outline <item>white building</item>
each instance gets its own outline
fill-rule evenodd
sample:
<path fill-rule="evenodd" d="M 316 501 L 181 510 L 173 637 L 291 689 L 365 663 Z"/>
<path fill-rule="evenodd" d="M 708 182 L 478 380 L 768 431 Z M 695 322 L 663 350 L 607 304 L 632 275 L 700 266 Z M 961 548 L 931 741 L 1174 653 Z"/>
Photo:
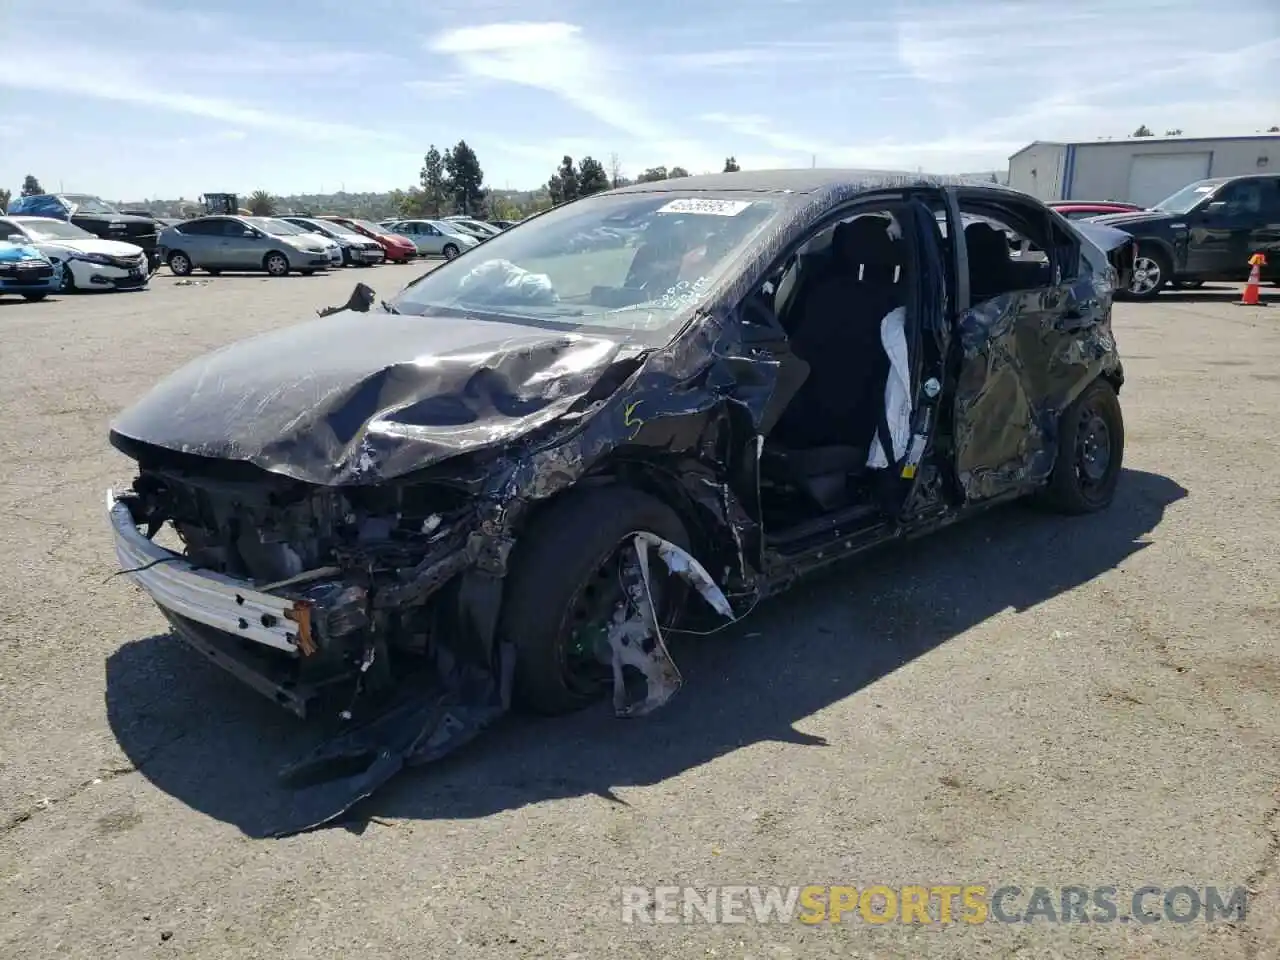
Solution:
<path fill-rule="evenodd" d="M 1154 137 L 1069 143 L 1036 141 L 1009 157 L 1009 186 L 1045 200 L 1124 201 L 1149 207 L 1190 183 L 1204 178 L 1280 171 L 1280 134 L 1219 138 Z"/>

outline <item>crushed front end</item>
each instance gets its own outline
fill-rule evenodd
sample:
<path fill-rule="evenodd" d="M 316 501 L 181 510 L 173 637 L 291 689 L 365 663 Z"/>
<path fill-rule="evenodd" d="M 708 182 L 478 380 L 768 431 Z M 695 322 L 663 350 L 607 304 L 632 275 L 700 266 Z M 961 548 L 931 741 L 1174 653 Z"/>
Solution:
<path fill-rule="evenodd" d="M 391 687 L 391 679 L 436 654 L 436 639 L 452 611 L 446 586 L 472 562 L 468 539 L 475 528 L 475 514 L 462 492 L 443 485 L 388 485 L 341 488 L 318 487 L 248 468 L 257 477 L 235 478 L 186 470 L 143 467 L 127 492 L 109 494 L 108 509 L 121 568 L 153 599 L 184 641 L 214 662 L 302 717 L 318 695 L 346 684 L 355 692 L 375 694 Z"/>

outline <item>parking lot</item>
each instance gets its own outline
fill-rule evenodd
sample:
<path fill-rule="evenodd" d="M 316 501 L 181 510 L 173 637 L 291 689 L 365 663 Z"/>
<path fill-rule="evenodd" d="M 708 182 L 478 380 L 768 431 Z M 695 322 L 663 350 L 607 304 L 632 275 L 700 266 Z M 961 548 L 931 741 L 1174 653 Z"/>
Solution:
<path fill-rule="evenodd" d="M 1232 306 L 1239 288 L 1211 287 L 1116 307 L 1115 330 L 1126 368 L 1127 472 L 1109 513 L 1071 520 L 1020 506 L 834 570 L 764 606 L 739 628 L 674 648 L 686 687 L 665 709 L 642 721 L 615 721 L 606 707 L 561 720 L 512 719 L 445 764 L 404 775 L 362 807 L 366 825 L 275 840 L 259 838 L 288 801 L 274 773 L 313 742 L 315 732 L 177 645 L 149 600 L 116 572 L 104 510 L 105 488 L 129 480 L 130 463 L 106 444 L 109 419 L 181 362 L 238 338 L 304 320 L 365 281 L 387 297 L 423 268 L 387 266 L 307 277 L 226 276 L 186 285 L 162 272 L 147 292 L 1 301 L 0 490 L 6 559 L 0 603 L 0 952 L 8 957 L 573 957 L 865 958 L 1062 957 L 1266 958 L 1280 956 L 1280 495 L 1280 290 L 1263 288 L 1269 308 Z M 877 884 L 1250 888 L 1248 918 L 1238 923 L 873 925 L 851 914 L 843 924 L 624 925 L 621 886 Z"/>

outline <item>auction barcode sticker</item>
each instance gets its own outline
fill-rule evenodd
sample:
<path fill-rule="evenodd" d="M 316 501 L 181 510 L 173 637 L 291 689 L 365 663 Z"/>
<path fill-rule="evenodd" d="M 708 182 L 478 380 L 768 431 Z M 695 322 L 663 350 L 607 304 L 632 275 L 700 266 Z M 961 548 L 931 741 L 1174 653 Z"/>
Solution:
<path fill-rule="evenodd" d="M 736 216 L 752 205 L 750 201 L 745 201 L 713 199 L 682 198 L 671 201 L 657 210 L 656 213 L 687 214 L 696 214 L 720 216 Z"/>

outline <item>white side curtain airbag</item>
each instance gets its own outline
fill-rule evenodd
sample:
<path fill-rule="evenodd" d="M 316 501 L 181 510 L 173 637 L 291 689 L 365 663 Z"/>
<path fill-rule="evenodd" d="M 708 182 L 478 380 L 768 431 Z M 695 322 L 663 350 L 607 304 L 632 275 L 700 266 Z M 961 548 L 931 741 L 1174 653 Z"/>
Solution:
<path fill-rule="evenodd" d="M 911 401 L 908 345 L 905 334 L 905 308 L 899 306 L 885 316 L 881 323 L 881 338 L 883 347 L 890 363 L 884 398 L 886 422 L 892 445 L 895 463 L 905 456 L 910 436 Z M 877 430 L 870 449 L 867 464 L 874 469 L 885 469 L 889 464 Z"/>

